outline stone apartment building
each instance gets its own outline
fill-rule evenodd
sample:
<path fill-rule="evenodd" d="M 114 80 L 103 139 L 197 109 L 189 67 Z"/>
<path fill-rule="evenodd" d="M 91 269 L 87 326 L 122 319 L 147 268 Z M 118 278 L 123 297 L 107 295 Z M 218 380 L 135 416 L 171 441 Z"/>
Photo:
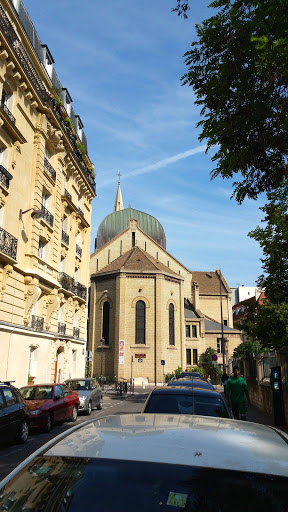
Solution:
<path fill-rule="evenodd" d="M 1 0 L 0 9 L 0 251 L 0 380 L 14 380 L 17 386 L 25 385 L 33 376 L 36 382 L 52 382 L 84 374 L 87 331 L 87 288 L 89 280 L 89 262 L 91 203 L 96 194 L 93 166 L 87 154 L 87 142 L 80 117 L 75 114 L 68 90 L 63 87 L 54 68 L 54 61 L 48 47 L 42 43 L 26 10 L 22 0 Z"/>
<path fill-rule="evenodd" d="M 89 315 L 89 348 L 93 356 L 93 372 L 97 377 L 101 374 L 112 377 L 137 378 L 151 382 L 161 382 L 163 378 L 163 367 L 160 360 L 165 361 L 165 373 L 169 373 L 176 369 L 178 365 L 184 368 L 197 365 L 201 356 L 210 345 L 218 355 L 218 363 L 223 364 L 223 347 L 225 352 L 225 364 L 229 366 L 235 348 L 241 341 L 241 333 L 233 327 L 231 299 L 230 288 L 219 271 L 211 272 L 198 272 L 190 271 L 166 250 L 166 235 L 159 221 L 150 215 L 130 207 L 124 210 L 120 184 L 119 183 L 113 212 L 103 220 L 98 228 L 96 250 L 91 256 L 90 266 L 91 282 L 91 291 Z M 225 349 L 222 345 L 222 325 L 225 344 Z"/>

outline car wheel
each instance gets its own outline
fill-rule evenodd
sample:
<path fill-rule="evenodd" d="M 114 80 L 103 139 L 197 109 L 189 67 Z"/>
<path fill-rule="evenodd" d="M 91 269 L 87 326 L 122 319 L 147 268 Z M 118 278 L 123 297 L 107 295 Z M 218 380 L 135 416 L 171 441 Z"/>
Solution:
<path fill-rule="evenodd" d="M 99 403 L 97 406 L 97 409 L 100 410 L 102 410 L 103 404 L 103 399 L 101 395 Z"/>
<path fill-rule="evenodd" d="M 75 422 L 77 419 L 77 407 L 78 406 L 74 405 L 70 419 L 70 421 Z"/>
<path fill-rule="evenodd" d="M 49 432 L 51 431 L 53 422 L 52 420 L 52 416 L 51 413 L 48 413 L 48 414 L 45 427 L 44 428 L 44 432 L 48 433 Z"/>
<path fill-rule="evenodd" d="M 92 404 L 90 400 L 89 399 L 88 406 L 88 407 L 86 411 L 86 415 L 90 415 L 92 411 Z"/>
<path fill-rule="evenodd" d="M 29 425 L 27 420 L 23 420 L 20 426 L 19 433 L 17 437 L 17 441 L 20 443 L 26 443 L 28 439 L 29 431 Z"/>

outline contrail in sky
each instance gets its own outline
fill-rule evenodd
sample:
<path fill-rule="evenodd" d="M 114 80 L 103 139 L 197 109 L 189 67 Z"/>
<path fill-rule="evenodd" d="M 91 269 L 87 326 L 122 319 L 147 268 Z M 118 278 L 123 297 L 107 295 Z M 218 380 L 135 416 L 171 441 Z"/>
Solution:
<path fill-rule="evenodd" d="M 206 145 L 203 145 L 186 151 L 161 160 L 157 162 L 150 164 L 138 169 L 136 169 L 122 176 L 122 180 L 126 179 L 132 176 L 138 176 L 144 174 L 149 173 L 153 171 L 164 167 L 178 161 L 189 157 L 195 154 L 205 152 L 207 147 Z M 104 182 L 96 188 L 98 189 L 115 182 L 115 178 L 113 178 Z"/>

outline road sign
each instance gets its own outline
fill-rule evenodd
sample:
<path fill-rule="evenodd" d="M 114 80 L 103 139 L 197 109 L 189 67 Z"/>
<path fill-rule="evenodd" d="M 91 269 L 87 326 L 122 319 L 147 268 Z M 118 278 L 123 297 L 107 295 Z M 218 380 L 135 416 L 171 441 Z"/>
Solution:
<path fill-rule="evenodd" d="M 161 360 L 161 365 L 165 366 L 163 365 L 165 365 L 165 360 Z"/>
<path fill-rule="evenodd" d="M 218 358 L 217 354 L 214 354 L 210 357 L 213 359 L 211 360 L 215 362 L 219 359 Z"/>
<path fill-rule="evenodd" d="M 139 358 L 138 361 L 138 363 L 142 363 L 143 359 L 142 361 L 142 358 Z"/>

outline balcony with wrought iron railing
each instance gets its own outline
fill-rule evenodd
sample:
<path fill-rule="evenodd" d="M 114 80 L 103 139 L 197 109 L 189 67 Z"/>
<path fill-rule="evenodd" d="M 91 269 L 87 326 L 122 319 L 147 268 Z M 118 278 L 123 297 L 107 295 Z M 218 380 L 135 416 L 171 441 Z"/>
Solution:
<path fill-rule="evenodd" d="M 84 216 L 84 214 L 82 209 L 78 207 L 78 212 L 83 218 Z"/>
<path fill-rule="evenodd" d="M 10 257 L 16 260 L 18 240 L 9 233 L 2 228 L 0 228 L 0 252 L 1 252 Z"/>
<path fill-rule="evenodd" d="M 7 189 L 9 189 L 10 179 L 11 181 L 12 177 L 5 168 L 1 165 L 0 166 L 0 181 L 1 185 L 2 185 Z"/>
<path fill-rule="evenodd" d="M 82 258 L 82 249 L 77 243 L 76 246 L 76 255 L 80 257 L 78 258 Z"/>
<path fill-rule="evenodd" d="M 75 295 L 76 295 L 84 300 L 88 299 L 87 298 L 87 289 L 85 286 L 78 282 L 74 282 L 74 290 L 73 290 Z"/>
<path fill-rule="evenodd" d="M 42 213 L 42 219 L 49 224 L 52 228 L 53 226 L 54 220 L 54 216 L 43 206 L 41 207 Z"/>
<path fill-rule="evenodd" d="M 69 236 L 66 232 L 62 230 L 62 242 L 66 244 L 68 247 L 69 243 Z"/>
<path fill-rule="evenodd" d="M 36 330 L 38 331 L 42 331 L 44 328 L 44 318 L 42 317 L 40 317 L 33 315 L 31 317 L 31 327 Z"/>
<path fill-rule="evenodd" d="M 66 333 L 66 324 L 64 323 L 58 322 L 58 334 L 60 334 L 65 335 Z"/>
<path fill-rule="evenodd" d="M 64 193 L 65 197 L 67 197 L 68 200 L 72 202 L 72 195 L 68 192 L 66 188 L 65 189 Z"/>
<path fill-rule="evenodd" d="M 58 278 L 59 281 L 63 289 L 72 292 L 70 293 L 74 293 L 74 279 L 70 276 L 68 275 L 64 272 L 60 272 Z"/>
<path fill-rule="evenodd" d="M 77 339 L 79 339 L 80 333 L 80 329 L 76 327 L 73 327 L 73 337 Z"/>
<path fill-rule="evenodd" d="M 44 161 L 44 168 L 45 170 L 55 183 L 56 179 L 56 172 L 54 168 L 52 166 L 47 158 L 45 156 Z"/>
<path fill-rule="evenodd" d="M 5 103 L 4 104 L 2 101 L 1 106 L 2 109 L 9 118 L 12 123 L 15 124 L 16 124 L 16 120 L 15 118 L 10 111 Z"/>

